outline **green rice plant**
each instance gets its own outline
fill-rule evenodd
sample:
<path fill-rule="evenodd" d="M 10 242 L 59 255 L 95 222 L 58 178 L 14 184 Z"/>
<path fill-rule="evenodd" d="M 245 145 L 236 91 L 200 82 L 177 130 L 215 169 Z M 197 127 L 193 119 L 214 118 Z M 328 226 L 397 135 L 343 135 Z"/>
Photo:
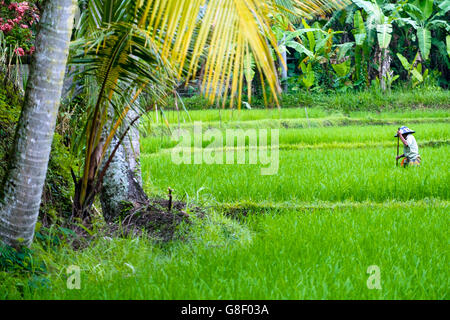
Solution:
<path fill-rule="evenodd" d="M 223 109 L 193 110 L 189 111 L 189 117 L 185 112 L 170 111 L 166 111 L 167 120 L 175 129 L 178 124 L 178 116 L 180 116 L 180 121 L 182 125 L 191 123 L 195 121 L 212 122 L 216 123 L 217 127 L 221 124 L 270 119 L 276 120 L 281 119 L 306 119 L 306 114 L 304 108 L 284 108 L 278 109 L 254 109 L 250 110 L 244 109 L 239 110 Z M 347 113 L 348 118 L 377 119 L 406 119 L 429 118 L 446 118 L 450 117 L 450 109 L 415 108 L 409 110 L 377 112 L 365 111 L 352 111 Z M 343 112 L 336 110 L 327 110 L 324 108 L 314 107 L 308 109 L 308 117 L 314 119 L 331 117 L 331 118 L 344 116 Z M 143 127 L 156 123 L 156 117 L 149 115 L 143 118 Z"/>
<path fill-rule="evenodd" d="M 379 142 L 391 142 L 395 144 L 393 137 L 398 127 L 394 126 L 350 126 L 348 127 L 332 127 L 316 128 L 296 129 L 284 130 L 280 131 L 280 143 L 287 144 L 304 143 L 302 144 L 335 143 L 345 142 L 350 143 L 364 143 L 369 146 Z M 446 123 L 437 123 L 435 124 L 417 124 L 413 127 L 416 132 L 414 135 L 419 143 L 422 141 L 437 140 L 444 140 L 448 139 L 450 132 L 450 125 Z"/>
<path fill-rule="evenodd" d="M 276 211 L 263 215 L 253 215 L 241 224 L 217 215 L 211 216 L 194 227 L 189 243 L 177 242 L 164 247 L 157 246 L 144 239 L 101 239 L 86 249 L 78 252 L 70 251 L 62 252 L 55 256 L 55 271 L 50 275 L 51 289 L 39 288 L 32 290 L 25 288 L 23 297 L 27 299 L 448 299 L 448 271 L 447 228 L 449 221 L 448 208 L 435 208 L 428 206 L 418 206 L 401 209 L 384 208 L 375 210 L 369 208 L 319 209 L 295 211 Z M 81 267 L 81 290 L 68 290 L 66 284 L 66 270 L 69 265 L 76 265 Z M 368 266 L 379 266 L 381 290 L 368 289 Z"/>
<path fill-rule="evenodd" d="M 260 176 L 261 165 L 239 164 L 232 165 L 206 164 L 183 164 L 177 165 L 172 163 L 170 154 L 143 156 L 142 163 L 143 179 L 152 192 L 167 190 L 169 185 L 181 196 L 187 194 L 192 196 L 201 188 L 205 188 L 204 193 L 208 193 L 219 202 L 228 202 L 242 200 L 261 201 L 265 200 L 276 201 L 361 201 L 369 200 L 379 202 L 390 200 L 418 200 L 428 198 L 449 199 L 449 189 L 450 177 L 447 169 L 449 146 L 434 148 L 427 147 L 419 149 L 424 164 L 419 168 L 400 168 L 395 166 L 395 144 L 391 148 L 343 149 L 318 149 L 294 151 L 279 151 L 279 168 L 276 175 Z"/>
<path fill-rule="evenodd" d="M 219 109 L 197 110 L 189 111 L 190 120 L 185 113 L 180 112 L 181 122 L 183 123 L 197 121 L 209 122 L 214 121 L 218 122 L 220 121 L 226 123 L 228 122 L 270 119 L 306 118 L 304 109 L 295 108 L 283 109 L 272 108 L 274 109 L 250 109 L 252 110 L 244 109 L 239 110 L 229 109 Z M 328 113 L 322 109 L 317 108 L 307 113 L 310 118 L 317 118 L 326 116 Z M 178 113 L 175 109 L 166 113 L 169 123 L 174 124 L 178 124 Z M 149 121 L 153 122 L 151 118 L 146 118 L 142 121 Z"/>
<path fill-rule="evenodd" d="M 403 123 L 398 120 L 397 125 L 375 126 L 317 127 L 298 129 L 279 129 L 279 137 L 280 149 L 296 149 L 307 148 L 311 145 L 321 148 L 339 148 L 343 147 L 348 148 L 374 147 L 394 145 L 396 141 L 393 136 L 397 128 Z M 413 125 L 416 132 L 415 136 L 420 146 L 430 142 L 447 142 L 450 132 L 450 125 L 446 122 L 430 124 L 426 123 Z M 169 149 L 175 147 L 178 142 L 172 139 L 168 133 L 162 133 L 158 136 L 149 136 L 142 139 L 142 155 L 159 152 L 162 149 Z M 194 146 L 192 127 L 183 127 L 191 130 L 191 146 Z M 211 141 L 204 140 L 202 144 L 203 147 L 210 145 Z M 202 126 L 204 132 L 212 126 L 206 124 Z M 260 123 L 254 123 L 257 129 L 267 129 L 265 128 L 259 128 Z M 226 146 L 227 141 L 224 137 L 222 146 Z M 251 130 L 252 126 L 242 128 Z M 225 129 L 222 129 L 225 138 L 226 134 Z M 268 137 L 271 137 L 271 131 L 268 131 Z M 306 122 L 302 124 L 307 126 Z M 259 144 L 259 135 L 257 141 Z"/>

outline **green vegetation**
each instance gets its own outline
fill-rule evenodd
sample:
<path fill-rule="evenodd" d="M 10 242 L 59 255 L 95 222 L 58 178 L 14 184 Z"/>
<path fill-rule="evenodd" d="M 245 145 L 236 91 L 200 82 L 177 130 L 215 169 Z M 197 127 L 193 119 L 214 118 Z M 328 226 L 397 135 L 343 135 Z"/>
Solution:
<path fill-rule="evenodd" d="M 288 76 L 285 80 L 292 90 L 320 91 L 333 90 L 344 92 L 368 87 L 380 89 L 384 92 L 389 92 L 393 86 L 399 85 L 411 88 L 432 84 L 448 87 L 448 78 L 450 62 L 448 52 L 448 31 L 450 27 L 447 19 L 450 6 L 448 1 L 419 0 L 399 1 L 382 0 L 374 1 L 355 0 L 344 10 L 336 11 L 331 18 L 318 18 L 311 21 L 303 20 L 287 29 L 282 23 L 275 24 L 273 28 L 281 45 L 281 50 L 288 50 Z"/>
<path fill-rule="evenodd" d="M 169 186 L 175 189 L 181 195 L 187 194 L 194 197 L 199 191 L 221 202 L 244 200 L 261 201 L 314 201 L 318 200 L 335 201 L 353 200 L 358 201 L 372 200 L 377 202 L 394 199 L 403 200 L 423 199 L 433 197 L 448 199 L 449 195 L 448 185 L 450 177 L 444 160 L 450 149 L 448 146 L 437 148 L 421 148 L 424 163 L 420 171 L 402 171 L 395 167 L 395 145 L 388 148 L 355 149 L 351 148 L 324 148 L 317 150 L 280 151 L 280 167 L 277 175 L 259 176 L 261 170 L 256 165 L 202 165 L 186 164 L 178 165 L 172 164 L 170 156 L 143 157 L 144 184 L 161 187 L 162 191 Z"/>
<path fill-rule="evenodd" d="M 19 287 L 4 273 L 0 274 L 2 298 L 59 299 L 281 299 L 448 299 L 448 258 L 446 225 L 450 222 L 447 212 L 449 208 L 448 137 L 450 130 L 447 110 L 418 109 L 408 113 L 397 111 L 385 113 L 356 112 L 349 114 L 352 119 L 374 119 L 395 121 L 384 125 L 340 125 L 305 128 L 280 128 L 280 164 L 278 174 L 271 176 L 260 176 L 259 165 L 174 165 L 170 159 L 170 150 L 154 146 L 163 141 L 171 141 L 157 125 L 151 125 L 153 134 L 144 139 L 142 145 L 142 167 L 144 183 L 149 193 L 164 195 L 169 185 L 180 198 L 212 207 L 202 219 L 192 212 L 193 224 L 178 226 L 178 239 L 167 244 L 144 238 L 111 238 L 98 236 L 84 249 L 77 251 L 64 244 L 47 246 L 49 235 L 32 246 L 38 265 L 45 265 L 46 275 L 38 274 L 29 278 L 35 285 Z M 419 115 L 422 122 L 414 125 L 423 163 L 421 168 L 395 168 L 395 130 L 398 124 L 412 120 Z M 243 110 L 238 122 L 228 121 L 228 126 L 266 127 L 260 123 L 272 118 L 274 110 Z M 82 290 L 67 290 L 66 285 L 66 268 L 70 265 L 81 266 Z M 366 285 L 369 265 L 378 265 L 381 271 L 381 290 L 369 290 Z M 206 114 L 191 112 L 192 119 L 212 119 L 204 128 L 218 125 L 213 110 Z M 302 114 L 303 109 L 281 109 L 281 115 L 288 120 Z M 316 120 L 331 119 L 327 110 L 317 108 L 310 111 Z"/>
<path fill-rule="evenodd" d="M 70 174 L 70 168 L 74 167 L 73 158 L 70 154 L 68 149 L 63 143 L 61 134 L 65 134 L 59 125 L 58 130 L 54 137 L 49 165 L 40 212 L 40 216 L 55 221 L 60 217 L 66 216 L 70 211 L 70 197 L 72 193 L 73 184 Z M 8 155 L 13 142 L 16 124 L 19 118 L 20 113 L 23 101 L 23 95 L 9 82 L 4 83 L 4 79 L 0 79 L 0 181 L 3 182 L 3 178 L 8 165 Z"/>
<path fill-rule="evenodd" d="M 293 119 L 284 119 L 284 115 L 304 115 L 302 109 L 283 109 L 280 113 L 283 120 L 269 119 L 241 121 L 235 121 L 229 120 L 224 123 L 214 122 L 202 122 L 202 127 L 204 131 L 211 126 L 221 127 L 224 132 L 228 128 L 235 128 L 248 129 L 255 128 L 259 129 L 280 128 L 279 135 L 279 149 L 284 150 L 291 150 L 317 148 L 356 148 L 392 146 L 392 128 L 399 124 L 401 113 L 390 114 L 390 118 L 380 115 L 365 113 L 366 118 L 346 117 L 338 114 L 332 117 L 320 118 L 319 117 L 307 120 L 303 118 Z M 425 118 L 403 118 L 425 134 L 419 135 L 422 144 L 428 144 L 449 143 L 447 132 L 449 117 L 447 111 L 417 112 L 412 111 L 411 116 L 424 114 Z M 174 147 L 178 142 L 172 139 L 165 127 L 152 127 L 149 131 L 147 122 L 145 131 L 148 135 L 141 141 L 146 154 L 157 152 L 162 149 Z M 265 115 L 270 118 L 274 116 L 272 111 L 243 111 L 242 117 L 251 118 L 258 118 Z M 193 123 L 183 123 L 182 128 L 192 131 Z M 210 141 L 203 141 L 203 147 L 209 146 Z M 215 118 L 212 112 L 205 117 Z M 203 118 L 199 113 L 198 118 Z M 177 128 L 174 123 L 173 129 Z M 313 113 L 317 112 L 312 108 Z M 356 116 L 361 114 L 356 112 Z M 227 144 L 224 139 L 223 144 Z M 257 114 L 252 116 L 253 112 Z M 192 146 L 194 142 L 190 141 Z M 316 111 L 319 113 L 324 111 Z"/>
<path fill-rule="evenodd" d="M 136 0 L 34 0 L 19 2 L 7 0 L 0 2 L 0 299 L 449 299 L 448 261 L 450 114 L 449 72 L 450 68 L 450 0 L 248 0 L 244 1 Z M 237 140 L 264 142 L 267 129 L 269 142 L 263 146 L 238 146 L 225 140 L 212 146 L 213 138 L 196 143 L 194 138 L 183 147 L 192 163 L 176 164 L 171 155 L 178 142 L 171 137 L 176 128 L 195 135 L 200 121 L 204 132 L 211 128 L 225 137 L 229 129 L 239 129 Z M 401 124 L 414 128 L 422 160 L 420 167 L 403 168 L 395 164 L 406 140 L 393 138 Z M 257 164 L 192 164 L 204 150 L 247 160 L 257 153 Z M 374 266 L 381 271 L 379 288 L 369 286 L 369 270 Z M 80 288 L 69 286 L 80 271 Z M 262 164 L 262 154 L 270 154 L 269 164 Z M 269 166 L 273 175 L 262 175 Z"/>
<path fill-rule="evenodd" d="M 386 110 L 376 112 L 365 110 L 344 112 L 341 110 L 326 109 L 314 106 L 307 108 L 306 113 L 304 108 L 294 107 L 289 108 L 257 109 L 248 110 L 244 109 L 239 110 L 231 109 L 216 110 L 218 109 L 193 110 L 188 113 L 172 111 L 166 112 L 166 117 L 168 121 L 172 126 L 176 127 L 178 123 L 178 115 L 180 115 L 180 124 L 183 125 L 195 121 L 220 122 L 225 123 L 229 122 L 233 124 L 239 121 L 290 119 L 306 119 L 306 115 L 310 118 L 319 118 L 319 120 L 330 118 L 346 117 L 351 118 L 371 120 L 388 119 L 407 119 L 415 122 L 419 118 L 428 118 L 432 119 L 446 118 L 450 117 L 450 111 L 447 107 L 450 105 L 447 103 L 441 108 L 424 108 L 408 109 L 399 108 L 395 110 L 386 111 Z M 145 123 L 149 122 L 153 124 L 157 121 L 154 112 L 150 112 L 145 118 Z M 159 117 L 159 122 L 162 122 Z"/>

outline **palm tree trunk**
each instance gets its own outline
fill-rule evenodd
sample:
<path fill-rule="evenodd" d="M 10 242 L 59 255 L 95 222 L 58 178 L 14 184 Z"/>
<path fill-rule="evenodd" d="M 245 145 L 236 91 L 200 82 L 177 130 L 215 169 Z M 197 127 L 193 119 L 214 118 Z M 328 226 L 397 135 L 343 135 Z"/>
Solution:
<path fill-rule="evenodd" d="M 46 176 L 48 163 L 60 101 L 76 7 L 76 2 L 72 0 L 47 0 L 45 4 L 40 23 L 40 29 L 36 38 L 36 51 L 33 57 L 23 108 L 16 132 L 15 140 L 9 162 L 9 168 L 2 186 L 0 198 L 0 240 L 13 247 L 28 246 L 32 243 L 40 206 L 43 187 Z"/>
<path fill-rule="evenodd" d="M 120 215 L 125 208 L 133 207 L 137 208 L 148 202 L 148 198 L 143 189 L 140 171 L 139 152 L 140 148 L 139 133 L 137 126 L 137 112 L 130 108 L 122 124 L 122 130 L 118 130 L 112 140 L 107 150 L 101 171 L 107 165 L 107 161 L 125 133 L 126 135 L 113 156 L 103 178 L 100 194 L 100 199 L 103 215 L 107 221 L 111 221 Z M 113 118 L 113 110 L 109 109 L 109 118 Z M 106 136 L 110 133 L 106 130 L 102 133 Z M 127 127 L 129 129 L 127 134 Z"/>
<path fill-rule="evenodd" d="M 142 179 L 140 163 L 140 135 L 138 127 L 139 127 L 139 120 L 137 120 L 134 125 L 130 129 L 128 135 L 125 139 L 123 143 L 124 143 L 125 156 L 131 170 L 134 174 L 140 185 L 142 185 Z M 136 111 L 132 109 L 130 109 L 125 119 L 124 124 L 126 128 L 138 115 Z"/>
<path fill-rule="evenodd" d="M 103 179 L 100 197 L 103 215 L 107 221 L 111 221 L 120 216 L 123 210 L 131 205 L 132 207 L 137 208 L 148 202 L 148 198 L 143 189 L 141 182 L 133 170 L 132 170 L 128 161 L 124 145 L 122 143 L 117 150 L 109 166 Z M 106 154 L 106 159 L 109 158 L 112 151 L 120 140 L 115 136 L 110 145 Z"/>

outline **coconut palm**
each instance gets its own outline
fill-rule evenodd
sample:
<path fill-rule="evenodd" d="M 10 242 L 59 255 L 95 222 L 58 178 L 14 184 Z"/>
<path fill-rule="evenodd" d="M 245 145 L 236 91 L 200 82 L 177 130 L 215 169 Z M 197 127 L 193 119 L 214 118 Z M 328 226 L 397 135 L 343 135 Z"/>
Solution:
<path fill-rule="evenodd" d="M 76 5 L 74 0 L 48 0 L 45 4 L 40 23 L 46 27 L 41 28 L 36 38 L 36 50 L 30 69 L 30 78 L 27 85 L 25 99 L 16 133 L 14 145 L 9 161 L 9 169 L 6 175 L 0 197 L 0 240 L 12 246 L 29 245 L 32 241 L 40 205 L 42 191 L 45 180 L 52 141 L 61 95 Z"/>

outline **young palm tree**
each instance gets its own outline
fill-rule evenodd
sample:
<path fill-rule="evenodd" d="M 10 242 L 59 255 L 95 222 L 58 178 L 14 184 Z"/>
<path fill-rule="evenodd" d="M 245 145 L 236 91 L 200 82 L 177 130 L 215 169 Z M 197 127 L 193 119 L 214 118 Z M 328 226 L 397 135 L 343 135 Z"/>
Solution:
<path fill-rule="evenodd" d="M 36 51 L 32 60 L 30 77 L 12 151 L 9 166 L 1 192 L 0 201 L 0 239 L 7 244 L 17 247 L 31 245 L 40 205 L 43 186 L 45 179 L 56 119 L 58 112 L 73 25 L 76 6 L 74 0 L 48 0 L 45 4 L 40 23 L 41 27 L 36 38 Z"/>
<path fill-rule="evenodd" d="M 72 59 L 73 63 L 84 70 L 81 74 L 95 79 L 99 97 L 89 108 L 90 114 L 84 133 L 86 143 L 84 168 L 76 189 L 74 214 L 83 218 L 87 215 L 95 195 L 102 189 L 102 205 L 106 215 L 113 216 L 118 213 L 120 202 L 135 202 L 130 193 L 136 193 L 136 180 L 130 167 L 125 162 L 124 149 L 120 146 L 115 146 L 120 140 L 116 135 L 130 109 L 142 114 L 143 110 L 135 107 L 140 95 L 152 95 L 159 99 L 172 90 L 177 80 L 188 80 L 196 76 L 200 62 L 204 62 L 202 87 L 205 95 L 212 101 L 221 97 L 223 105 L 227 97 L 231 97 L 231 106 L 236 100 L 239 109 L 244 76 L 244 58 L 249 52 L 254 57 L 256 68 L 263 74 L 275 100 L 279 91 L 277 75 L 270 47 L 277 49 L 277 41 L 271 30 L 272 17 L 275 12 L 289 16 L 309 16 L 313 14 L 321 14 L 344 5 L 348 1 L 290 0 L 201 0 L 132 1 L 92 0 L 88 5 L 82 16 L 80 24 L 78 54 Z M 138 88 L 137 94 L 129 94 L 128 86 Z M 117 155 L 116 159 L 110 159 L 112 154 Z M 114 113 L 109 112 L 110 107 L 115 109 Z M 141 187 L 138 194 L 144 193 Z"/>

